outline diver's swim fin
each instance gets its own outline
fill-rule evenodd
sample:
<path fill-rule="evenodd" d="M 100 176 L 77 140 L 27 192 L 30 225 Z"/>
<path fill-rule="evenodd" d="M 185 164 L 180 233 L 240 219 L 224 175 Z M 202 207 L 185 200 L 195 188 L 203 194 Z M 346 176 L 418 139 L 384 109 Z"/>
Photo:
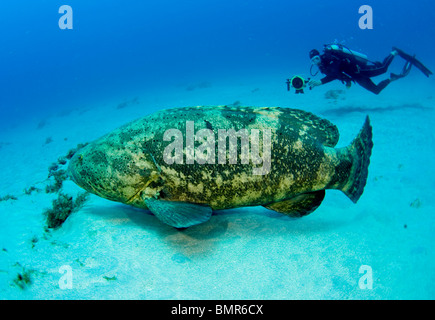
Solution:
<path fill-rule="evenodd" d="M 403 51 L 402 50 L 395 47 L 393 47 L 393 50 L 395 50 L 398 52 L 399 56 L 406 60 L 410 62 L 421 71 L 428 77 L 433 74 L 431 71 L 418 60 L 415 57 L 408 54 Z"/>
<path fill-rule="evenodd" d="M 404 77 L 402 74 L 400 74 L 390 73 L 390 81 L 394 81 Z"/>
<path fill-rule="evenodd" d="M 402 71 L 402 75 L 405 76 L 407 76 L 409 73 L 411 69 L 413 64 L 409 61 L 407 61 L 404 66 Z"/>
<path fill-rule="evenodd" d="M 400 74 L 391 73 L 390 76 L 390 81 L 394 81 L 404 77 L 408 75 L 412 67 L 412 63 L 409 61 L 407 61 L 404 66 L 402 70 L 402 73 Z"/>

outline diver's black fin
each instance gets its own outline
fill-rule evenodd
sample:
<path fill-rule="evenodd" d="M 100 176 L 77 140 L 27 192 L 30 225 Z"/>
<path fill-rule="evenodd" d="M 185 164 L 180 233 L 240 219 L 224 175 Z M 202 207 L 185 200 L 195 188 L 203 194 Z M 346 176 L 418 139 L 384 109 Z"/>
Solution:
<path fill-rule="evenodd" d="M 325 195 L 325 190 L 321 190 L 314 192 L 306 193 L 298 195 L 293 198 L 263 206 L 269 209 L 293 217 L 301 217 L 309 214 L 318 208 L 323 200 Z"/>
<path fill-rule="evenodd" d="M 390 80 L 393 81 L 397 80 L 404 77 L 402 76 L 404 75 L 400 74 L 390 73 Z"/>
<path fill-rule="evenodd" d="M 160 220 L 165 223 L 176 228 L 185 228 L 208 221 L 212 214 L 212 210 L 210 207 L 201 205 L 184 202 L 176 202 L 163 200 L 159 200 L 152 198 L 145 200 L 146 205 L 151 212 Z"/>
<path fill-rule="evenodd" d="M 409 73 L 413 65 L 410 61 L 407 61 L 404 66 L 402 71 L 402 75 L 405 76 L 407 76 Z"/>
<path fill-rule="evenodd" d="M 393 81 L 397 80 L 404 77 L 408 75 L 412 67 L 412 63 L 410 61 L 406 61 L 406 62 L 401 73 L 401 74 L 390 73 L 390 80 Z"/>
<path fill-rule="evenodd" d="M 393 50 L 395 50 L 398 52 L 399 56 L 406 60 L 410 62 L 421 71 L 428 77 L 433 74 L 431 71 L 418 60 L 414 57 L 416 56 L 412 56 L 406 53 L 402 50 L 395 47 L 393 47 Z"/>

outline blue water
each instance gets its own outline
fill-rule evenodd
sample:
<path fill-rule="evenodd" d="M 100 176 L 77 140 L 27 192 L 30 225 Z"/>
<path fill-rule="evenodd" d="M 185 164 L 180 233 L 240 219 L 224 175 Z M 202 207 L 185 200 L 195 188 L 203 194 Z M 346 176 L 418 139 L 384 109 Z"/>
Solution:
<path fill-rule="evenodd" d="M 417 53 L 423 61 L 431 61 L 435 27 L 432 14 L 435 7 L 432 1 L 396 2 L 381 0 L 373 4 L 374 30 L 361 30 L 358 25 L 360 1 L 335 0 L 321 3 L 317 1 L 230 1 L 226 0 L 190 1 L 165 0 L 161 1 L 107 1 L 100 3 L 76 0 L 70 3 L 73 10 L 73 30 L 60 30 L 58 26 L 59 15 L 58 10 L 65 1 L 24 1 L 4 2 L 0 5 L 1 13 L 0 27 L 2 31 L 0 56 L 1 66 L 0 89 L 1 119 L 9 124 L 20 121 L 22 117 L 59 110 L 84 99 L 97 99 L 108 92 L 116 93 L 129 88 L 150 88 L 155 85 L 164 86 L 174 80 L 204 75 L 210 79 L 231 73 L 234 77 L 258 73 L 264 70 L 279 71 L 297 66 L 302 71 L 302 64 L 308 68 L 307 51 L 337 40 L 378 60 L 383 59 L 394 45 Z"/>
<path fill-rule="evenodd" d="M 0 202 L 0 299 L 86 299 L 90 298 L 193 299 L 435 299 L 434 207 L 435 173 L 431 166 L 435 155 L 434 114 L 434 76 L 428 79 L 414 67 L 410 76 L 392 84 L 377 97 L 355 85 L 348 91 L 337 81 L 299 96 L 286 91 L 285 79 L 293 74 L 310 75 L 309 51 L 337 41 L 380 62 L 396 47 L 415 55 L 431 69 L 435 70 L 435 2 L 431 0 L 400 1 L 376 0 L 371 3 L 353 0 L 309 1 L 277 0 L 160 0 L 97 1 L 17 0 L 0 2 L 0 168 L 0 195 L 13 194 L 19 199 Z M 275 105 L 303 108 L 330 119 L 341 131 L 340 146 L 347 145 L 358 132 L 366 114 L 372 118 L 374 145 L 366 188 L 360 201 L 355 206 L 340 192 L 328 191 L 322 206 L 310 216 L 294 220 L 259 207 L 224 211 L 213 216 L 208 223 L 179 232 L 141 211 L 93 196 L 86 207 L 69 218 L 62 228 L 47 235 L 44 230 L 43 210 L 51 205 L 54 195 L 42 192 L 24 195 L 22 189 L 46 180 L 48 167 L 78 143 L 90 141 L 124 123 L 163 107 L 213 103 L 220 104 L 241 103 L 252 105 Z M 59 290 L 59 268 L 64 264 L 74 269 L 74 290 Z M 366 3 L 373 8 L 373 30 L 360 30 L 358 8 Z M 73 8 L 73 30 L 61 30 L 59 7 L 66 4 Z M 25 269 L 32 270 L 33 284 L 24 289 L 13 285 L 14 277 Z M 373 268 L 373 288 L 365 291 L 359 284 L 361 266 Z M 324 98 L 328 89 L 340 89 L 338 100 Z M 404 61 L 397 58 L 388 73 L 400 71 Z M 64 189 L 77 192 L 78 187 L 69 180 Z"/>

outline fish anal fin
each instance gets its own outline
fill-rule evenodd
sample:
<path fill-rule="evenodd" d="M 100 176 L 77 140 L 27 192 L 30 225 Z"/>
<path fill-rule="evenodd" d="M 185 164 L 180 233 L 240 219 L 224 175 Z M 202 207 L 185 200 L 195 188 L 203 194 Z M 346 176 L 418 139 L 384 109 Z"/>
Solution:
<path fill-rule="evenodd" d="M 198 204 L 154 199 L 153 197 L 144 201 L 148 208 L 158 219 L 167 224 L 176 228 L 185 228 L 205 222 L 209 220 L 212 214 L 212 210 L 210 207 Z"/>
<path fill-rule="evenodd" d="M 305 216 L 309 214 L 318 208 L 323 200 L 325 195 L 325 190 L 318 191 L 300 194 L 290 199 L 263 206 L 269 209 L 292 217 L 300 217 Z"/>

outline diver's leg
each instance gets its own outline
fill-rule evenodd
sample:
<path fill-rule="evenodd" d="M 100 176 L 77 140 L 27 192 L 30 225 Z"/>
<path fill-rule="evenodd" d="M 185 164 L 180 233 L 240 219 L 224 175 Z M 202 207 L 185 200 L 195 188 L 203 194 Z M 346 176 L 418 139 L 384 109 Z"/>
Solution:
<path fill-rule="evenodd" d="M 381 74 L 385 73 L 397 54 L 396 52 L 392 52 L 387 56 L 381 64 L 379 64 L 378 68 L 375 69 L 376 76 Z"/>
<path fill-rule="evenodd" d="M 388 68 L 394 59 L 394 58 L 397 54 L 397 52 L 393 51 L 386 57 L 382 63 L 380 62 L 376 62 L 375 66 L 370 66 L 365 69 L 361 69 L 359 74 L 365 77 L 373 77 L 378 76 L 387 72 Z"/>
<path fill-rule="evenodd" d="M 386 79 L 378 83 L 377 88 L 377 92 L 378 90 L 377 94 L 378 94 L 384 89 L 391 83 L 391 80 L 390 79 Z"/>
<path fill-rule="evenodd" d="M 393 61 L 395 56 L 398 54 L 397 51 L 394 51 L 390 53 L 384 60 L 382 64 L 382 67 L 385 68 L 385 72 L 386 72 L 389 66 L 392 62 Z"/>
<path fill-rule="evenodd" d="M 369 78 L 361 78 L 363 77 L 355 79 L 355 80 L 359 85 L 377 95 L 388 85 L 391 81 L 392 80 L 388 79 L 382 81 L 377 85 Z"/>

